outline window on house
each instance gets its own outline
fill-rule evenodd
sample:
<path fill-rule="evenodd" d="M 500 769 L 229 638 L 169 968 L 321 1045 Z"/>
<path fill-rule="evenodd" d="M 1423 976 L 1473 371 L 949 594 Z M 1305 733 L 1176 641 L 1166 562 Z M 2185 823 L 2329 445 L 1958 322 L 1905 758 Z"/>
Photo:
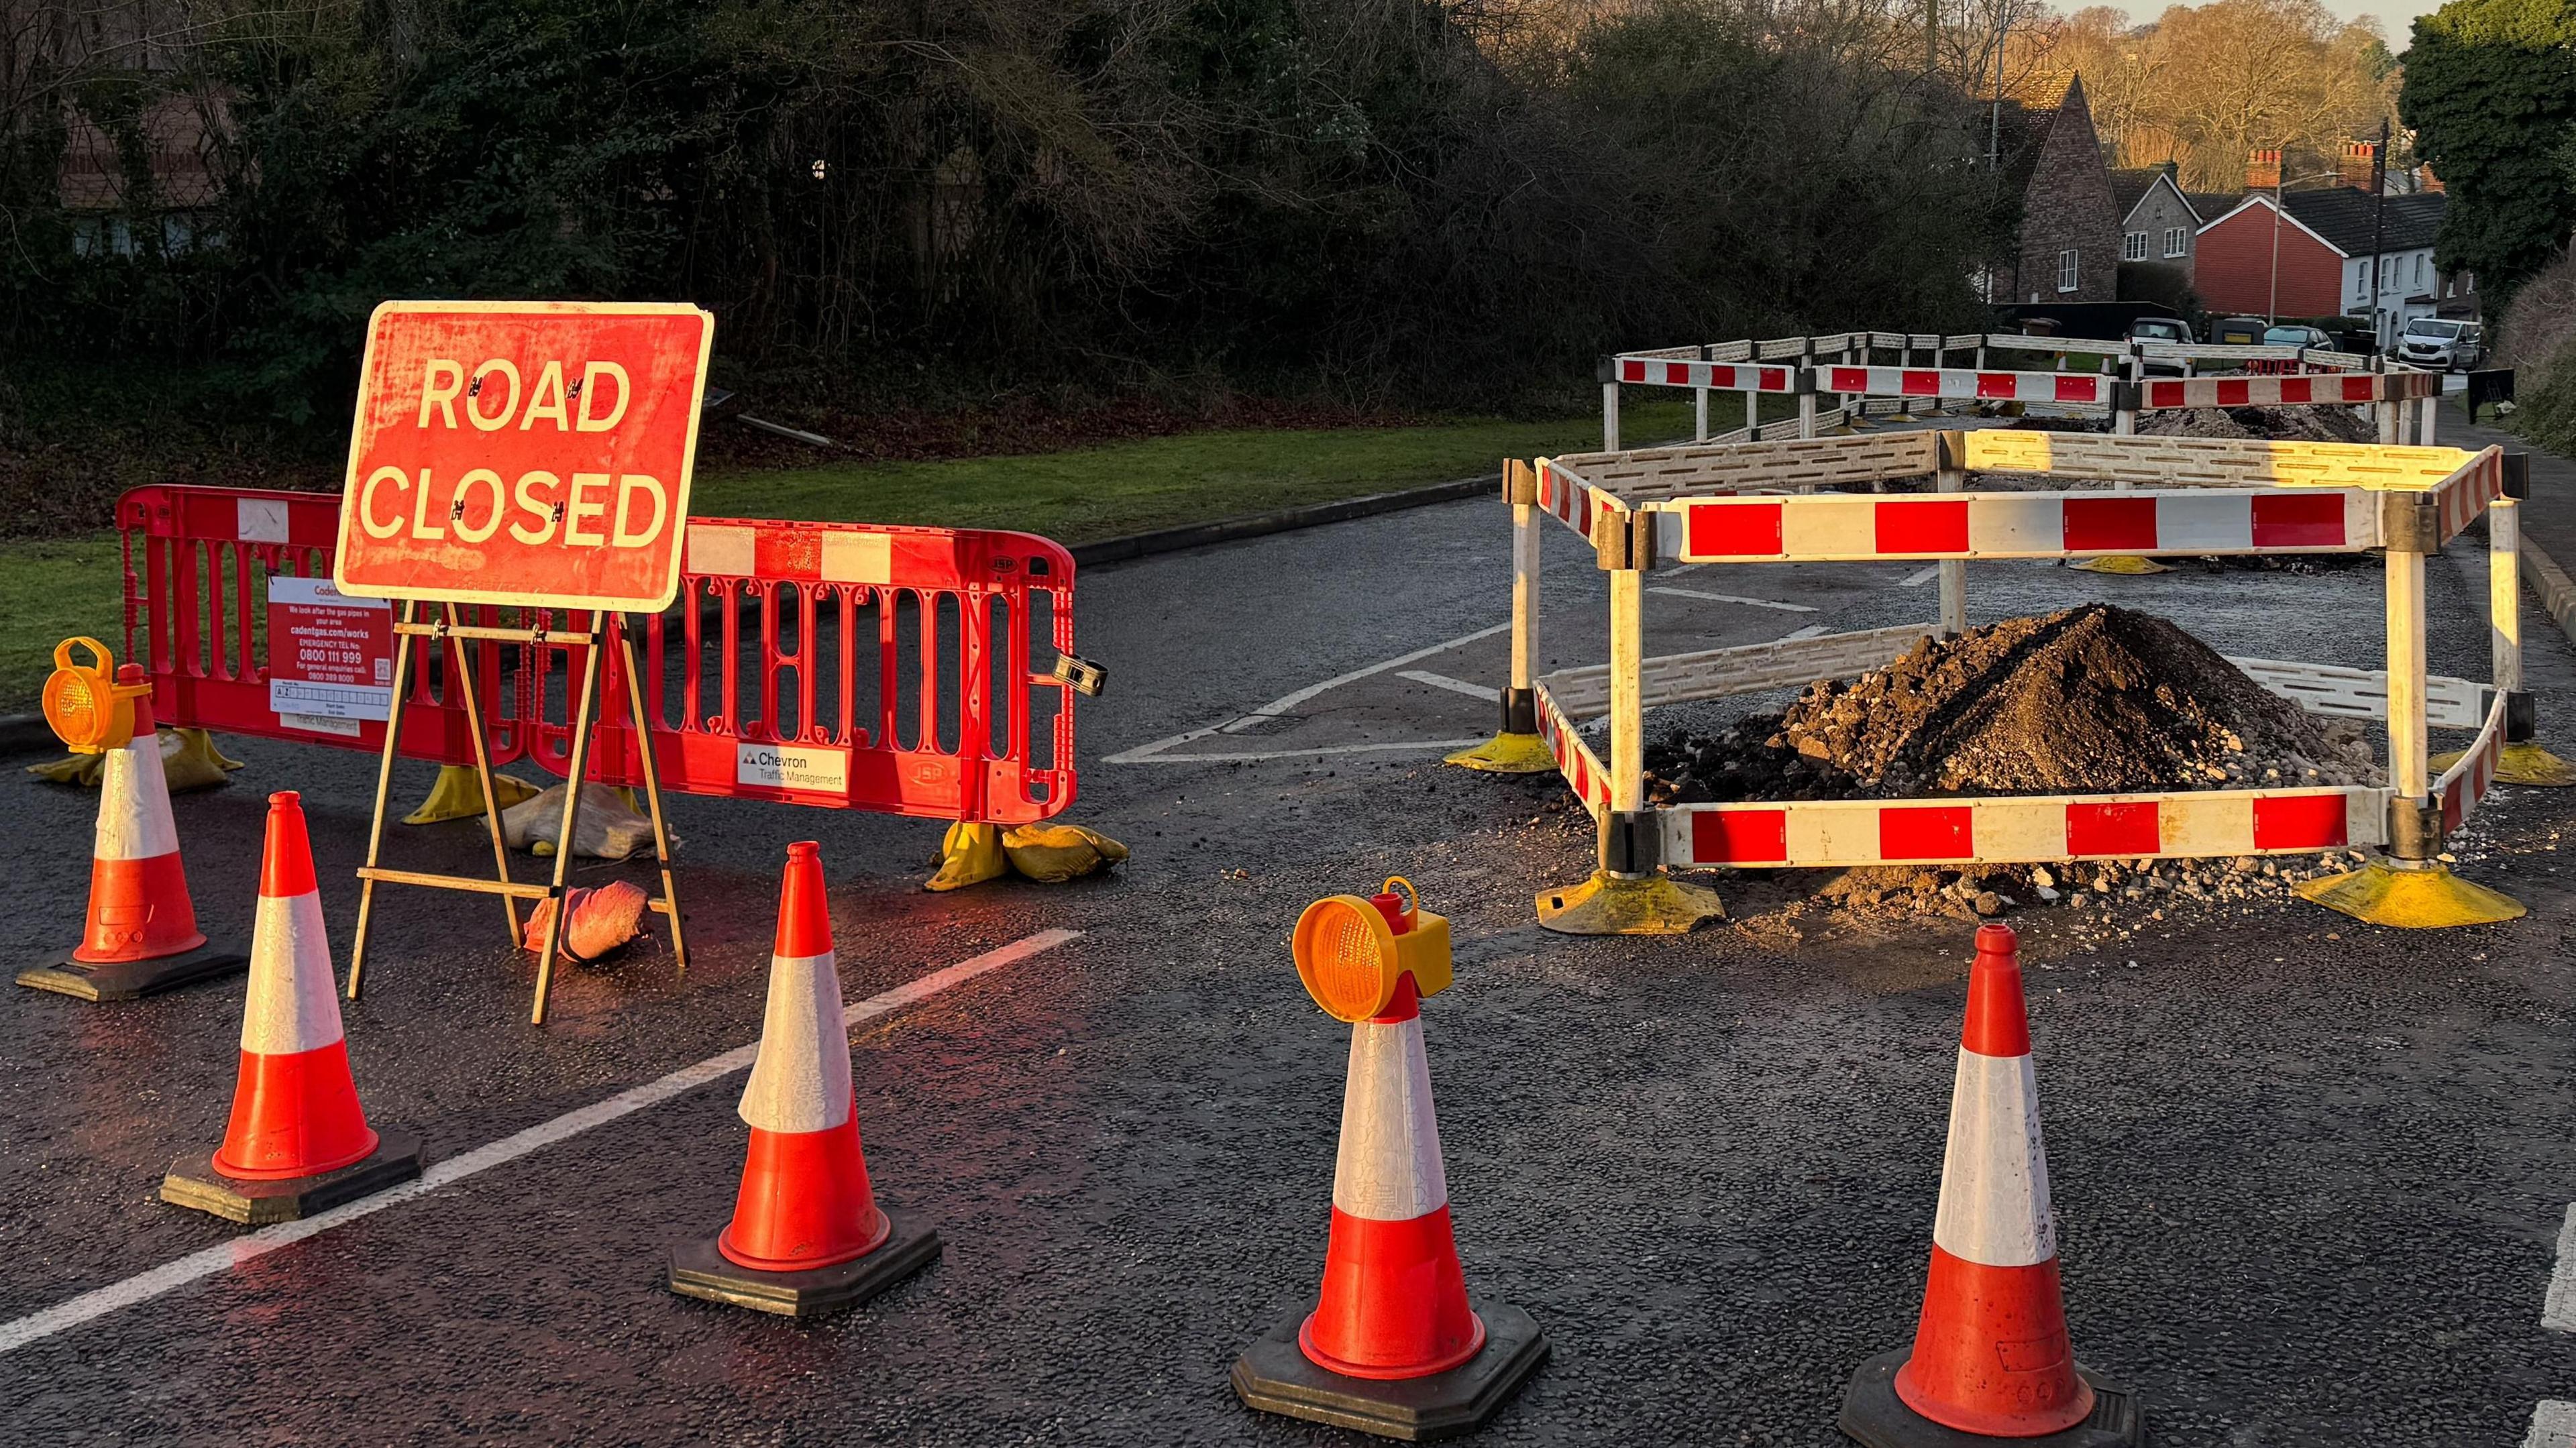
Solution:
<path fill-rule="evenodd" d="M 2353 289 L 2356 300 L 2366 300 L 2369 286 L 2367 263 L 2356 267 L 2354 274 L 2354 285 Z"/>
<path fill-rule="evenodd" d="M 2168 258 L 2181 257 L 2187 253 L 2190 230 L 2184 227 L 2173 227 L 2165 232 L 2163 255 Z"/>
<path fill-rule="evenodd" d="M 2061 293 L 2070 293 L 2079 289 L 2079 265 L 2077 249 L 2065 249 L 2060 252 L 2057 290 Z"/>
<path fill-rule="evenodd" d="M 2420 289 L 2425 283 L 2426 261 L 2426 253 L 2417 253 L 2415 257 L 2414 274 L 2414 285 Z"/>
<path fill-rule="evenodd" d="M 2124 233 L 2122 256 L 2123 261 L 2145 261 L 2148 256 L 2148 233 L 2141 231 Z"/>

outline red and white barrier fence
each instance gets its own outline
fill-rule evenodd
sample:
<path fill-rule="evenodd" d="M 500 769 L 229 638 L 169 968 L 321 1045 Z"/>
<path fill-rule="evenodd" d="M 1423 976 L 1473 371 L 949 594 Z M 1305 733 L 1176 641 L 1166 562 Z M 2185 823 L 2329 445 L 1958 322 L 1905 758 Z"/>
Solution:
<path fill-rule="evenodd" d="M 2511 590 L 2518 531 L 2501 451 L 1986 430 L 1925 432 L 1608 452 L 1508 467 L 1505 497 L 1516 505 L 1514 671 L 1504 702 L 1505 732 L 1533 733 L 1600 826 L 1602 880 L 1639 879 L 1665 867 L 1769 867 L 2264 855 L 2382 846 L 2399 861 L 2432 861 L 2493 782 L 2504 744 L 2529 732 Z M 2385 550 L 2389 641 L 2384 672 L 2251 658 L 2238 662 L 2257 683 L 2315 713 L 2386 720 L 2392 764 L 2386 785 L 2039 797 L 1737 802 L 1649 807 L 1643 793 L 1643 710 L 1655 704 L 1790 687 L 1852 674 L 1894 658 L 1922 636 L 1965 629 L 1965 562 L 2126 554 L 2352 553 Z M 1943 585 L 1938 623 L 1654 658 L 1643 655 L 1642 575 L 1656 565 L 1924 559 L 1940 561 Z M 1586 534 L 1611 582 L 1610 663 L 1536 678 L 1537 518 L 1545 512 Z M 2483 514 L 2492 514 L 2494 684 L 2430 677 L 2424 655 L 2423 560 Z M 2454 767 L 2428 779 L 2428 729 L 2476 728 L 2477 740 Z M 2012 476 L 2042 485 L 2024 491 L 1963 492 L 1970 473 Z M 1935 492 L 1895 496 L 1821 491 L 1930 480 Z M 1607 714 L 1607 761 L 1578 724 Z M 2077 479 L 2146 485 L 2126 493 L 2065 486 Z"/>

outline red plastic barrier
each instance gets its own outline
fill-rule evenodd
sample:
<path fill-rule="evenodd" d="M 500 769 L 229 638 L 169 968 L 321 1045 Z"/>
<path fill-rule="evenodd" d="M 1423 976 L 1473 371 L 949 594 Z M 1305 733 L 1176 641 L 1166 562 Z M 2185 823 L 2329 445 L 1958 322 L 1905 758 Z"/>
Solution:
<path fill-rule="evenodd" d="M 1059 814 L 1075 795 L 1072 685 L 1031 665 L 1036 653 L 1072 654 L 1073 562 L 1060 545 L 1016 532 L 739 520 L 691 521 L 679 604 L 639 628 L 644 710 L 663 789 L 951 820 L 1020 824 Z M 126 554 L 127 647 L 155 682 L 155 714 L 173 724 L 377 751 L 384 725 L 352 720 L 329 725 L 273 708 L 261 600 L 268 576 L 328 577 L 340 506 L 336 495 L 174 486 L 136 489 L 119 502 Z M 468 644 L 495 764 L 525 760 L 562 775 L 571 749 L 566 703 L 585 663 L 587 614 L 470 608 L 468 622 L 547 627 L 563 637 L 541 645 Z M 401 752 L 448 765 L 473 759 L 461 697 L 449 698 L 444 646 L 416 649 Z M 611 652 L 588 777 L 606 783 L 642 783 L 628 688 Z"/>

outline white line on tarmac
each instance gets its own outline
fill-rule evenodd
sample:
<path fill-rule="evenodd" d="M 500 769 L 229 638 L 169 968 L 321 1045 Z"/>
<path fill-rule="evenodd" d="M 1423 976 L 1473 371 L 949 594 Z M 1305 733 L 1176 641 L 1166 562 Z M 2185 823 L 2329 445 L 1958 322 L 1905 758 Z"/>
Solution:
<path fill-rule="evenodd" d="M 1900 587 L 1916 587 L 1937 577 L 1939 573 L 1939 564 L 1934 564 L 1918 570 L 1900 580 Z"/>
<path fill-rule="evenodd" d="M 1828 631 L 1825 625 L 1810 625 L 1781 636 L 1779 642 L 1795 641 L 1821 636 Z"/>
<path fill-rule="evenodd" d="M 1820 611 L 1815 607 L 1777 601 L 1656 585 L 1646 591 L 1662 595 L 1749 606 L 1794 613 L 1814 613 Z"/>
<path fill-rule="evenodd" d="M 0 1353 L 5 1353 L 161 1295 L 382 1210 L 433 1193 L 485 1171 L 751 1067 L 758 1053 L 755 1041 L 456 1156 L 429 1164 L 419 1179 L 305 1219 L 269 1226 L 0 1325 Z M 900 1010 L 989 971 L 1021 961 L 1079 937 L 1083 932 L 1060 928 L 1043 931 L 882 992 L 847 1010 L 852 1025 Z"/>
<path fill-rule="evenodd" d="M 1264 752 L 1197 753 L 1184 755 L 1162 755 L 1125 759 L 1124 763 L 1150 765 L 1184 765 L 1218 762 L 1250 762 L 1397 751 L 1446 751 L 1487 743 L 1483 736 L 1459 739 L 1384 742 Z"/>
<path fill-rule="evenodd" d="M 2576 1441 L 2576 1403 L 2545 1400 L 2538 1404 L 2523 1448 L 2566 1448 Z"/>
<path fill-rule="evenodd" d="M 1398 673 L 1399 677 L 1490 702 L 1497 701 L 1500 696 L 1499 690 L 1491 686 L 1475 684 L 1425 670 L 1406 670 Z"/>
<path fill-rule="evenodd" d="M 2566 1332 L 2576 1332 L 2576 1205 L 2570 1205 L 2558 1241 L 2555 1267 L 2545 1295 L 2542 1322 L 2543 1327 Z"/>
<path fill-rule="evenodd" d="M 1189 731 L 1102 758 L 1103 764 L 1168 763 L 1279 758 L 1324 752 L 1347 753 L 1370 749 L 1462 747 L 1460 743 L 1422 743 L 1346 747 L 1329 751 L 1309 750 L 1243 755 L 1194 755 L 1165 760 L 1154 758 L 1172 748 L 1223 732 L 1236 732 L 1286 713 L 1310 699 L 1334 688 L 1404 666 L 1511 629 L 1509 620 L 1486 628 L 1354 670 L 1292 692 L 1226 722 Z"/>

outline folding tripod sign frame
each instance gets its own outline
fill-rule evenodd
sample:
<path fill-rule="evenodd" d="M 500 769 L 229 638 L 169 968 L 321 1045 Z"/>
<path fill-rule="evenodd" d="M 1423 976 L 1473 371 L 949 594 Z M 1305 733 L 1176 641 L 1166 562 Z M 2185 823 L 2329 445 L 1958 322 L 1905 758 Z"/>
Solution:
<path fill-rule="evenodd" d="M 621 615 L 666 609 L 678 595 L 695 445 L 713 328 L 711 315 L 685 303 L 387 302 L 371 317 L 333 568 L 340 593 L 398 601 L 390 696 L 346 994 L 359 998 L 379 882 L 500 896 L 513 950 L 523 943 L 518 901 L 553 901 L 537 964 L 531 1024 L 544 1025 L 569 915 L 569 878 L 609 649 L 623 667 L 662 889 L 649 906 L 669 919 L 675 962 L 684 975 L 687 957 L 667 824 L 635 648 Z M 570 746 L 551 884 L 515 882 L 504 837 L 485 715 L 466 643 L 527 646 L 541 714 L 545 646 L 567 640 L 547 628 L 554 610 L 584 616 L 581 679 L 568 682 Z M 381 864 L 391 785 L 419 639 L 448 646 L 449 678 L 463 706 L 496 867 L 493 879 L 391 868 Z M 537 621 L 516 628 L 464 622 L 461 604 L 515 605 Z"/>

